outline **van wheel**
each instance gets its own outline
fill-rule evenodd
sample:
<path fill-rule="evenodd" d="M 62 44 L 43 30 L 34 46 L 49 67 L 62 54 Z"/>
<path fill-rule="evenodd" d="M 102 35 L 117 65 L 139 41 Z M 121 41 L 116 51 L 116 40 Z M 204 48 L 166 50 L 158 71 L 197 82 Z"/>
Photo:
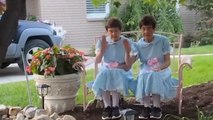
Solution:
<path fill-rule="evenodd" d="M 25 60 L 24 59 L 25 65 L 25 66 L 29 66 L 30 62 L 32 61 L 32 57 L 34 53 L 40 49 L 42 49 L 49 48 L 50 46 L 49 44 L 42 40 L 38 39 L 33 39 L 35 40 L 32 40 L 28 42 L 27 43 L 24 50 L 24 54 Z M 23 64 L 22 56 L 20 56 L 20 59 L 18 63 L 19 67 L 22 71 L 24 71 Z"/>

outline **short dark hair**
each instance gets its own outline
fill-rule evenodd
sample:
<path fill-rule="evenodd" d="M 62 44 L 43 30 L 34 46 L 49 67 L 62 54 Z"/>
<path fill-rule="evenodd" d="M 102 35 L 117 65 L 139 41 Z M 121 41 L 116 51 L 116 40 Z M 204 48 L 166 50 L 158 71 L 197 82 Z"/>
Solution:
<path fill-rule="evenodd" d="M 156 28 L 156 21 L 154 17 L 149 15 L 147 15 L 143 17 L 139 23 L 139 29 L 140 27 L 140 30 L 143 25 L 150 26 L 150 25 L 154 28 Z"/>
<path fill-rule="evenodd" d="M 109 19 L 108 18 L 106 25 L 105 24 L 105 28 L 108 32 L 108 28 L 119 28 L 119 30 L 122 30 L 122 24 L 121 20 L 117 19 L 119 18 L 113 17 Z"/>

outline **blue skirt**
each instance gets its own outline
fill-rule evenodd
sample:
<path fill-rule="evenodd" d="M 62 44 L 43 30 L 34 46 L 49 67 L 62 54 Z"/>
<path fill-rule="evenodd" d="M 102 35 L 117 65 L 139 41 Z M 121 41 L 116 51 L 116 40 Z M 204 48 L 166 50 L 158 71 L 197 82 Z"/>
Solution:
<path fill-rule="evenodd" d="M 167 68 L 163 70 L 158 72 L 141 70 L 139 75 L 138 77 L 138 81 L 136 95 L 136 100 L 141 102 L 144 96 L 148 96 L 152 94 L 155 94 L 160 95 L 161 99 L 161 101 L 167 101 L 172 99 L 176 96 L 178 84 L 179 82 L 177 79 L 171 78 L 171 72 L 170 68 Z"/>
<path fill-rule="evenodd" d="M 126 71 L 122 69 L 112 68 L 102 67 L 98 73 L 94 82 L 93 81 L 92 89 L 97 99 L 102 99 L 102 92 L 105 91 L 116 91 L 126 96 L 128 95 L 128 91 L 129 89 L 134 93 L 136 90 L 136 81 L 133 81 L 133 78 L 131 70 L 130 71 Z"/>

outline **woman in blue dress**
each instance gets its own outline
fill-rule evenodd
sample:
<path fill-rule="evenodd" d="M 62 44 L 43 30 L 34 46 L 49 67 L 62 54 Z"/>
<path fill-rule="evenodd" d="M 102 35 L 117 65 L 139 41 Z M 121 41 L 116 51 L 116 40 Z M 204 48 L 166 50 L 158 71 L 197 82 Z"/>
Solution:
<path fill-rule="evenodd" d="M 177 80 L 171 78 L 171 71 L 169 67 L 170 65 L 170 45 L 168 41 L 167 37 L 161 35 L 155 34 L 154 34 L 156 26 L 156 22 L 153 16 L 144 16 L 140 22 L 139 25 L 141 32 L 143 36 L 136 44 L 136 48 L 135 55 L 133 62 L 138 58 L 139 59 L 141 63 L 140 68 L 140 72 L 138 76 L 138 79 L 136 95 L 136 100 L 140 102 L 144 105 L 144 107 L 141 114 L 139 115 L 139 119 L 146 119 L 151 118 L 160 119 L 162 115 L 161 105 L 160 104 L 162 100 L 169 100 L 175 97 L 176 94 L 176 90 L 178 82 Z"/>
<path fill-rule="evenodd" d="M 129 80 L 132 79 L 131 74 L 132 73 L 128 71 L 131 67 L 130 58 L 131 45 L 127 38 L 121 36 L 121 33 L 122 25 L 120 20 L 116 18 L 110 18 L 107 22 L 105 27 L 108 34 L 108 36 L 103 36 L 102 39 L 97 42 L 96 47 L 96 61 L 94 62 L 98 63 L 103 62 L 99 71 L 93 84 L 92 89 L 97 99 L 103 99 L 104 105 L 104 109 L 102 117 L 103 120 L 110 119 L 117 119 L 121 117 L 121 115 L 119 111 L 119 104 L 120 94 L 122 94 L 126 95 L 128 91 L 127 85 Z"/>

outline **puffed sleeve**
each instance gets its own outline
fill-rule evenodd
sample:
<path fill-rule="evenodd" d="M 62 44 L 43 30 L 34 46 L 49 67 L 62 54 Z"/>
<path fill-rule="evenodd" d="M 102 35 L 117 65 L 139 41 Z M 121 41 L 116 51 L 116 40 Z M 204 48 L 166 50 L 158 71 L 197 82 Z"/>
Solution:
<path fill-rule="evenodd" d="M 170 44 L 170 42 L 169 44 L 168 38 L 164 37 L 163 40 L 163 54 L 165 55 L 169 53 L 170 53 L 170 47 L 171 49 Z"/>

